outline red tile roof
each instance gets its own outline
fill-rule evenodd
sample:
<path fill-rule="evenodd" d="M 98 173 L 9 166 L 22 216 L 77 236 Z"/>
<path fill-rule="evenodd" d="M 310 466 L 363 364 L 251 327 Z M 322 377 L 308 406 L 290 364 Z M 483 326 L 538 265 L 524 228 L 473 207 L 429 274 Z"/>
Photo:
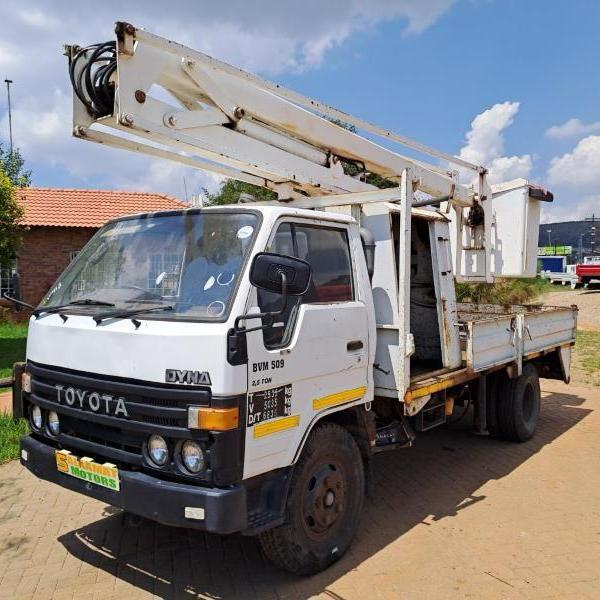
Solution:
<path fill-rule="evenodd" d="M 83 189 L 38 188 L 30 187 L 17 191 L 18 197 L 25 208 L 24 217 L 20 224 L 28 226 L 47 226 L 99 228 L 110 219 L 129 214 L 162 210 L 171 210 L 184 208 L 188 206 L 181 201 L 167 195 L 143 192 Z"/>

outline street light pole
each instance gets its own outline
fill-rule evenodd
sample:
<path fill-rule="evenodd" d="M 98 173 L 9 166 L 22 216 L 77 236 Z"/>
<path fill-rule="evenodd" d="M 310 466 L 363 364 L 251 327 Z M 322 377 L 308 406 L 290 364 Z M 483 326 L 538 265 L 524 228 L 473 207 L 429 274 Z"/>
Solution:
<path fill-rule="evenodd" d="M 9 79 L 4 79 L 7 87 L 8 107 L 9 129 L 10 151 L 11 155 L 13 152 L 13 144 L 12 123 L 11 102 L 10 89 L 10 85 L 14 82 Z"/>
<path fill-rule="evenodd" d="M 548 237 L 548 246 L 551 247 L 551 229 L 547 229 Z"/>

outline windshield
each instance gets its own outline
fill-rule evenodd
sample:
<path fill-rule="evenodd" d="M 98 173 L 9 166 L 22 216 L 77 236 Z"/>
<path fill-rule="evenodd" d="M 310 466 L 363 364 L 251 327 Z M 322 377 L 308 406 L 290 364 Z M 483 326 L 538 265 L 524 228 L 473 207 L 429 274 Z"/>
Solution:
<path fill-rule="evenodd" d="M 173 307 L 168 313 L 159 313 L 161 318 L 179 317 L 206 319 L 218 319 L 226 316 L 246 258 L 253 241 L 258 222 L 258 215 L 248 212 L 218 211 L 192 211 L 179 214 L 135 218 L 110 223 L 100 230 L 84 248 L 42 301 L 41 306 L 48 307 L 90 300 L 113 303 L 116 309 L 132 310 L 158 307 L 164 304 Z M 89 306 L 82 310 L 95 312 L 107 309 Z"/>

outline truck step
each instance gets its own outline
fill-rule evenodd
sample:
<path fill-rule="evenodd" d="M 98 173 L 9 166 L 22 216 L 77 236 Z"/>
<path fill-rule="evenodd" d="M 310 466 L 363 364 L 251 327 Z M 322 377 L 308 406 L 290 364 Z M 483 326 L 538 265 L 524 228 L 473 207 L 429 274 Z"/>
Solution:
<path fill-rule="evenodd" d="M 445 423 L 446 423 L 446 417 L 445 402 L 440 402 L 432 405 L 428 403 L 416 417 L 416 428 L 420 433 L 434 428 Z"/>
<path fill-rule="evenodd" d="M 395 421 L 385 426 L 376 429 L 376 445 L 374 450 L 376 453 L 388 450 L 411 446 L 416 436 L 409 423 L 405 418 L 401 421 Z"/>

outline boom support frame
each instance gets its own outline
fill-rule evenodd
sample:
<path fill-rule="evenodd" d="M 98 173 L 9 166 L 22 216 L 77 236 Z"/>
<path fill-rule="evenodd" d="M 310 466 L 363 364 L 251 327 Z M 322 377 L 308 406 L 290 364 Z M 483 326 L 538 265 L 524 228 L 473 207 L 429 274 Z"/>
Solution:
<path fill-rule="evenodd" d="M 94 142 L 170 160 L 274 190 L 281 201 L 308 208 L 324 208 L 367 201 L 390 201 L 390 194 L 381 194 L 365 180 L 368 173 L 375 173 L 399 185 L 407 172 L 411 174 L 412 191 L 424 193 L 454 218 L 457 249 L 455 271 L 459 278 L 469 261 L 479 264 L 474 280 L 491 280 L 489 248 L 491 215 L 486 200 L 492 197 L 485 168 L 429 147 L 234 67 L 202 53 L 120 21 L 116 26 L 116 64 L 108 85 L 114 86 L 114 106 L 111 114 L 99 115 L 90 112 L 84 91 L 73 95 L 73 135 Z M 391 141 L 436 159 L 440 163 L 430 164 L 402 155 L 358 134 L 359 130 L 373 138 Z M 457 170 L 450 170 L 450 164 L 472 170 L 477 177 L 477 188 L 459 183 Z M 473 226 L 465 216 L 474 207 L 485 216 L 479 225 Z M 70 62 L 83 51 L 76 46 L 66 46 Z M 358 166 L 359 175 L 351 176 L 344 171 L 344 163 Z M 85 50 L 82 64 L 92 56 L 93 49 Z M 77 63 L 74 76 L 80 79 L 81 65 Z M 401 193 L 398 188 L 392 195 L 397 202 Z"/>

